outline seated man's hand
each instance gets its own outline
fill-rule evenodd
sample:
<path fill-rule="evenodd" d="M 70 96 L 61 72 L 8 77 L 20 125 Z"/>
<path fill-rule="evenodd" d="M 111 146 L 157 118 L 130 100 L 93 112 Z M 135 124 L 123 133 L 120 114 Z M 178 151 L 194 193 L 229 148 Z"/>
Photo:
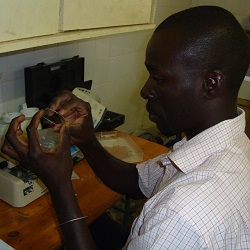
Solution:
<path fill-rule="evenodd" d="M 49 106 L 52 110 L 57 110 L 65 119 L 71 135 L 71 140 L 72 144 L 79 146 L 87 144 L 87 142 L 93 138 L 94 134 L 93 118 L 92 117 L 90 104 L 78 98 L 73 94 L 70 91 L 64 90 L 53 99 Z"/>
<path fill-rule="evenodd" d="M 60 137 L 61 137 L 59 145 L 54 149 L 47 151 L 43 150 L 42 146 L 40 144 L 37 130 L 40 120 L 43 115 L 44 111 L 42 109 L 33 117 L 30 124 L 27 128 L 27 136 L 28 140 L 24 141 L 20 136 L 22 133 L 21 126 L 21 122 L 24 121 L 24 116 L 22 115 L 12 120 L 12 121 L 6 134 L 4 142 L 2 148 L 2 152 L 6 154 L 12 158 L 16 160 L 22 165 L 28 168 L 36 174 L 43 182 L 47 186 L 49 190 L 51 190 L 66 184 L 67 182 L 71 182 L 71 177 L 73 164 L 70 152 L 70 134 L 66 125 L 63 125 L 60 131 Z"/>

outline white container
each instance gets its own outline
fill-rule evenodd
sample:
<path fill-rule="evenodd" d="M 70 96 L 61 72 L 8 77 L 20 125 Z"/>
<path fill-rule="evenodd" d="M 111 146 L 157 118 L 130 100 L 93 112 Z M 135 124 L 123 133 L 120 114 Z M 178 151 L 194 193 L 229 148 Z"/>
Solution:
<path fill-rule="evenodd" d="M 32 118 L 39 110 L 39 108 L 35 107 L 27 108 L 26 105 L 23 105 L 23 109 L 20 110 L 21 113 L 25 115 L 25 121 L 22 122 L 21 126 L 22 130 L 26 132 L 26 129 L 28 125 L 29 125 Z M 41 122 L 38 127 L 38 129 L 42 129 L 42 127 Z"/>
<path fill-rule="evenodd" d="M 25 108 L 20 110 L 21 113 L 25 115 L 26 119 L 29 118 L 31 119 L 36 113 L 37 112 L 39 111 L 39 108 L 35 107 L 30 107 L 32 108 Z"/>
<path fill-rule="evenodd" d="M 29 125 L 32 118 L 39 109 L 35 107 L 29 108 L 26 107 L 19 112 L 15 112 L 7 113 L 3 114 L 2 118 L 0 122 L 0 134 L 2 137 L 6 133 L 11 122 L 13 118 L 20 116 L 18 115 L 24 114 L 25 116 L 25 120 L 21 123 L 21 127 L 24 132 L 25 133 L 26 133 L 26 129 L 28 125 Z M 42 127 L 41 122 L 38 127 L 38 129 L 42 129 Z"/>
<path fill-rule="evenodd" d="M 3 114 L 2 119 L 4 123 L 9 124 L 12 120 L 13 119 L 16 117 L 17 117 L 22 114 L 19 112 L 10 112 L 12 113 L 7 113 Z"/>

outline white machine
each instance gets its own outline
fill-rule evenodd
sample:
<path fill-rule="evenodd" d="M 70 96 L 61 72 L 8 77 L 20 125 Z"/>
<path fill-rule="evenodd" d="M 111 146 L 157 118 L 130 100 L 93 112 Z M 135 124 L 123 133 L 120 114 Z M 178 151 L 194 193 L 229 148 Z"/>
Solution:
<path fill-rule="evenodd" d="M 47 192 L 47 189 L 40 179 L 37 178 L 35 174 L 11 159 L 9 158 L 4 159 L 0 157 L 0 199 L 13 206 L 14 207 L 23 207 L 35 200 Z M 0 144 L 2 143 L 3 137 L 7 131 L 11 120 L 21 114 L 18 112 L 4 114 L 0 121 Z M 29 123 L 31 118 L 37 110 L 37 108 L 27 108 L 23 103 L 22 107 L 22 111 L 26 110 L 26 120 L 22 124 L 22 128 L 24 131 Z M 70 149 L 74 164 L 75 163 L 80 160 L 84 157 L 77 147 L 72 144 Z M 73 170 L 72 176 L 72 180 L 79 178 Z M 41 124 L 39 124 L 38 129 L 42 128 Z"/>
<path fill-rule="evenodd" d="M 22 207 L 28 204 L 33 201 L 47 192 L 46 186 L 30 171 L 20 165 L 16 166 L 14 164 L 7 161 L 0 157 L 0 199 L 6 202 L 15 207 Z"/>
<path fill-rule="evenodd" d="M 26 168 L 11 159 L 8 161 L 0 157 L 0 199 L 6 202 L 14 207 L 23 207 L 35 200 L 44 194 L 48 191 L 46 187 L 41 180 L 37 178 L 35 174 Z M 74 163 L 76 163 L 85 157 L 83 155 L 80 151 L 76 146 L 72 145 L 70 149 L 72 158 Z M 73 180 L 79 178 L 73 170 L 71 178 Z"/>

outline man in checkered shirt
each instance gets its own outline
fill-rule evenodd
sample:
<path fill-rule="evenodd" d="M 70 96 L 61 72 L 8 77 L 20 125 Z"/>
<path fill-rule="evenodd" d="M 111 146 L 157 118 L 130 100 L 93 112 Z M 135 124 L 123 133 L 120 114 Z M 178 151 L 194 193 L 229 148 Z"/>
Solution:
<path fill-rule="evenodd" d="M 102 231 L 103 240 L 100 245 L 97 238 L 93 233 L 94 244 L 85 223 L 75 197 L 69 178 L 69 171 L 59 171 L 58 176 L 43 175 L 43 159 L 52 158 L 46 169 L 60 168 L 69 169 L 67 162 L 61 160 L 68 156 L 64 151 L 49 155 L 39 151 L 38 160 L 31 157 L 33 148 L 23 150 L 18 141 L 17 136 L 13 136 L 21 120 L 17 117 L 11 125 L 2 151 L 19 160 L 25 160 L 43 180 L 52 194 L 52 200 L 59 219 L 63 224 L 62 229 L 65 245 L 70 249 L 92 249 L 96 243 L 99 249 L 118 249 L 125 243 L 124 249 L 198 249 L 250 249 L 250 142 L 245 133 L 245 112 L 236 106 L 238 92 L 249 65 L 250 49 L 248 37 L 232 14 L 222 8 L 209 6 L 201 6 L 182 11 L 169 17 L 158 26 L 148 44 L 145 63 L 149 73 L 149 77 L 141 92 L 142 97 L 147 100 L 147 109 L 149 116 L 163 134 L 170 136 L 184 132 L 186 136 L 179 142 L 175 144 L 171 152 L 135 166 L 116 159 L 104 150 L 94 136 L 91 113 L 88 105 L 74 96 L 69 92 L 65 92 L 53 100 L 50 107 L 57 110 L 67 118 L 68 114 L 76 113 L 78 117 L 69 128 L 72 141 L 80 148 L 93 170 L 106 185 L 116 191 L 135 198 L 148 198 L 141 213 L 134 222 L 128 240 L 125 232 L 122 239 L 120 230 L 112 231 L 111 240 L 106 229 Z M 34 144 L 38 140 L 34 132 L 42 113 L 35 116 L 28 132 L 30 142 Z M 118 239 L 122 240 L 120 245 L 113 245 Z M 22 153 L 22 159 L 12 151 Z M 71 212 L 78 218 L 68 217 Z M 67 208 L 59 209 L 67 203 Z M 63 134 L 68 134 L 65 129 Z"/>

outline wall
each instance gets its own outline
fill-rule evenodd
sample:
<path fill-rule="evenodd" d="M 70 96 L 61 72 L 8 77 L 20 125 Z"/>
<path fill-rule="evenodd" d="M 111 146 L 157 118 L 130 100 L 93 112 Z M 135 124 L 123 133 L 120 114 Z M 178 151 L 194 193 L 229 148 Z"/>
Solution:
<path fill-rule="evenodd" d="M 230 11 L 235 15 L 237 19 L 242 25 L 245 29 L 250 29 L 249 17 L 250 13 L 250 0 L 236 0 L 238 1 L 232 0 L 158 0 L 157 2 L 156 17 L 156 23 L 158 24 L 168 16 L 181 10 L 184 9 L 191 7 L 203 5 L 211 5 L 220 6 Z"/>
<path fill-rule="evenodd" d="M 20 104 L 25 103 L 24 67 L 34 65 L 40 62 L 50 63 L 77 55 L 86 58 L 85 80 L 93 80 L 93 91 L 100 96 L 102 102 L 109 110 L 126 115 L 125 124 L 119 127 L 120 130 L 130 133 L 141 127 L 149 127 L 155 125 L 148 120 L 148 115 L 145 111 L 145 102 L 140 96 L 140 90 L 147 78 L 147 73 L 144 66 L 144 60 L 146 44 L 153 31 L 140 31 L 131 33 L 116 35 L 93 39 L 89 39 L 77 42 L 27 50 L 19 52 L 2 54 L 0 56 L 0 116 L 5 112 L 10 112 L 17 111 Z M 158 24 L 169 15 L 178 11 L 194 6 L 207 4 L 218 5 L 226 8 L 233 12 L 244 27 L 249 29 L 248 19 L 250 12 L 250 0 L 212 0 L 208 1 L 200 0 L 158 0 L 157 4 L 155 21 Z"/>
<path fill-rule="evenodd" d="M 132 132 L 141 126 L 144 107 L 144 102 L 140 96 L 140 89 L 145 81 L 147 73 L 144 68 L 144 57 L 146 44 L 150 35 L 150 31 L 136 32 L 85 40 L 77 42 L 33 49 L 12 53 L 8 53 L 0 55 L 0 116 L 5 112 L 11 112 L 19 110 L 19 105 L 25 102 L 25 90 L 24 67 L 35 65 L 40 62 L 50 63 L 77 55 L 81 57 L 85 57 L 86 62 L 85 73 L 85 80 L 93 80 L 92 91 L 100 97 L 102 102 L 109 110 L 120 113 L 125 114 L 126 123 L 118 128 L 126 132 Z"/>
<path fill-rule="evenodd" d="M 235 16 L 239 22 L 240 22 L 244 29 L 250 29 L 249 17 L 250 13 L 250 0 L 236 0 L 238 1 L 232 0 L 192 0 L 191 6 L 208 5 L 213 5 L 220 6 L 232 12 Z"/>

